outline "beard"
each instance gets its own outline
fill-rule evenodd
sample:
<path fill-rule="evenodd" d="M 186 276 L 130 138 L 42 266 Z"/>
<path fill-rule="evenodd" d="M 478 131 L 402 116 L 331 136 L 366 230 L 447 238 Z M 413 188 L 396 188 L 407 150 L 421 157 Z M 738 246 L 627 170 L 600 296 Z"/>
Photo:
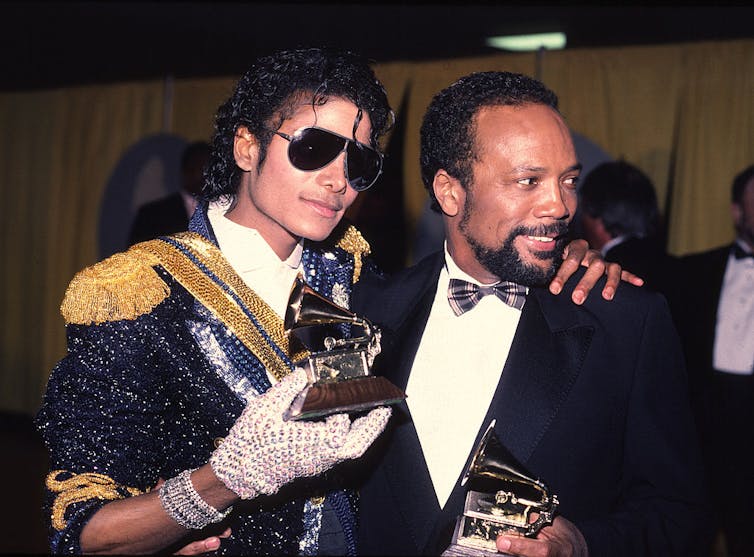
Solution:
<path fill-rule="evenodd" d="M 560 265 L 565 248 L 568 242 L 568 225 L 564 222 L 557 222 L 547 226 L 531 227 L 519 226 L 513 229 L 500 247 L 496 248 L 484 246 L 471 236 L 468 229 L 470 211 L 465 211 L 459 226 L 460 230 L 474 253 L 477 260 L 487 271 L 493 274 L 502 281 L 511 281 L 524 286 L 545 286 L 551 281 Z M 548 265 L 544 267 L 529 264 L 522 260 L 520 254 L 513 244 L 517 236 L 536 236 L 546 236 L 557 235 L 553 248 L 546 251 L 533 252 L 534 257 L 543 261 L 549 261 Z"/>

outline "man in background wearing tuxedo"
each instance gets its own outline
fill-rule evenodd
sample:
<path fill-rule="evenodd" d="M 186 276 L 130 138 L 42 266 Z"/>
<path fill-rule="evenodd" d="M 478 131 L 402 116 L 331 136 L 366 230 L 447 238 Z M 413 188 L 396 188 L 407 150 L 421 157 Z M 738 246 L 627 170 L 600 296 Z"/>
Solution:
<path fill-rule="evenodd" d="M 181 190 L 167 196 L 145 204 L 140 207 L 133 222 L 129 238 L 129 245 L 166 235 L 188 230 L 189 221 L 197 205 L 197 197 L 201 192 L 203 184 L 203 173 L 210 156 L 210 146 L 205 142 L 195 142 L 188 145 L 183 152 L 181 158 Z"/>
<path fill-rule="evenodd" d="M 736 175 L 732 184 L 731 211 L 736 237 L 732 244 L 680 258 L 680 271 L 684 277 L 676 296 L 669 296 L 678 328 L 685 350 L 695 411 L 710 482 L 711 496 L 719 526 L 724 534 L 729 557 L 754 556 L 754 531 L 751 526 L 754 519 L 754 378 L 754 164 Z"/>
<path fill-rule="evenodd" d="M 672 281 L 675 258 L 666 252 L 662 221 L 654 185 L 649 177 L 636 166 L 622 160 L 602 163 L 586 175 L 579 188 L 579 205 L 583 235 L 591 247 L 600 251 L 607 261 L 617 262 L 624 268 L 642 277 L 646 287 L 664 293 L 674 286 Z"/>

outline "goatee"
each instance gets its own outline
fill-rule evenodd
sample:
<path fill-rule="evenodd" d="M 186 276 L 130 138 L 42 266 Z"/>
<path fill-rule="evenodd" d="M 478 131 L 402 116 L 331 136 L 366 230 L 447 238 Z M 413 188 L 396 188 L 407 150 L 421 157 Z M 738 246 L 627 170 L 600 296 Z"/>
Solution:
<path fill-rule="evenodd" d="M 492 248 L 481 245 L 470 234 L 462 221 L 460 228 L 475 255 L 478 262 L 488 271 L 503 281 L 511 281 L 524 286 L 545 286 L 552 280 L 562 260 L 563 253 L 568 242 L 568 227 L 565 221 L 546 226 L 531 228 L 520 226 L 513 229 L 502 245 L 498 248 Z M 552 236 L 556 236 L 553 248 L 546 251 L 533 252 L 534 257 L 543 261 L 549 261 L 549 265 L 544 267 L 528 264 L 522 260 L 519 253 L 514 246 L 515 239 L 519 236 Z"/>

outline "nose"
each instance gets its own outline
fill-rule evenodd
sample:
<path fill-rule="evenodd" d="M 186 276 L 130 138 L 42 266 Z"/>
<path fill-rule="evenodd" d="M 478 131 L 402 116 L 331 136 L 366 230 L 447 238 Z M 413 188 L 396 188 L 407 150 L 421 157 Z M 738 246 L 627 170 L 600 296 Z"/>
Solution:
<path fill-rule="evenodd" d="M 534 208 L 534 214 L 539 218 L 550 218 L 556 220 L 560 220 L 567 219 L 571 214 L 572 207 L 575 207 L 576 192 L 563 187 L 558 181 L 553 181 L 542 185 L 539 196 Z"/>
<path fill-rule="evenodd" d="M 322 185 L 331 189 L 333 193 L 343 193 L 347 190 L 348 184 L 346 177 L 346 151 L 344 150 L 334 159 L 330 163 L 320 170 L 320 177 Z"/>

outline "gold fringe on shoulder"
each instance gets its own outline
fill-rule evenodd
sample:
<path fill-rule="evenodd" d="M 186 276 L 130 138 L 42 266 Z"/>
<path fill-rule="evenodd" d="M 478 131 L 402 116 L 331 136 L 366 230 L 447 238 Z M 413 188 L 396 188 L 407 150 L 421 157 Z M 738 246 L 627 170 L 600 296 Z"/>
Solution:
<path fill-rule="evenodd" d="M 170 289 L 153 268 L 159 262 L 138 244 L 124 253 L 118 253 L 77 273 L 67 288 L 60 310 L 67 323 L 81 324 L 86 325 L 126 319 L 132 320 L 150 311 L 170 295 Z"/>
<path fill-rule="evenodd" d="M 362 257 L 371 254 L 371 246 L 354 225 L 349 225 L 345 230 L 343 235 L 337 243 L 337 247 L 341 248 L 354 256 L 354 273 L 352 282 L 355 283 L 359 280 L 362 266 Z"/>
<path fill-rule="evenodd" d="M 118 491 L 119 488 L 134 497 L 145 492 L 134 487 L 120 486 L 111 478 L 103 474 L 93 473 L 74 474 L 64 470 L 56 470 L 49 473 L 46 479 L 46 486 L 49 491 L 59 494 L 55 498 L 52 506 L 51 519 L 52 526 L 59 531 L 63 530 L 67 525 L 65 518 L 65 513 L 68 507 L 72 504 L 95 498 L 108 501 L 125 498 L 124 494 Z M 61 480 L 57 478 L 62 474 L 70 474 L 68 478 Z"/>

